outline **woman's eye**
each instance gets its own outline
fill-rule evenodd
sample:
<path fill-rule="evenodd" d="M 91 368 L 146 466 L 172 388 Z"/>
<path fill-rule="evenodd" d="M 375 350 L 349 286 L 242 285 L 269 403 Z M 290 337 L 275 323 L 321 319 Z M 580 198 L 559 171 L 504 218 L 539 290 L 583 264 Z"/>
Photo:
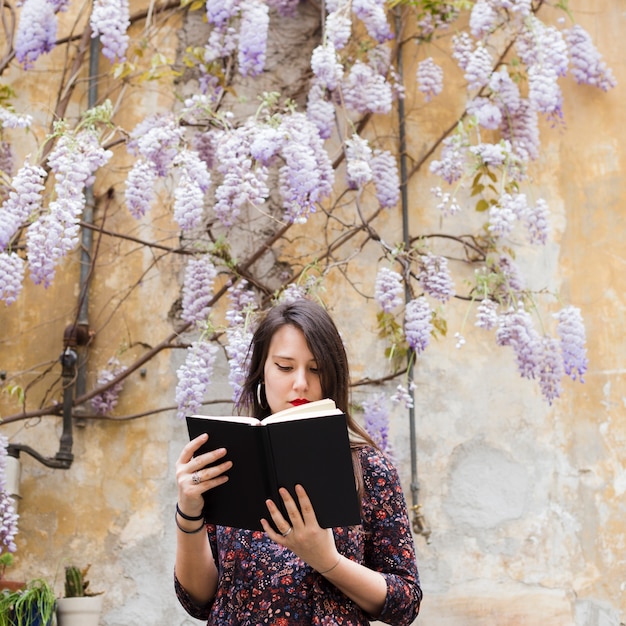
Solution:
<path fill-rule="evenodd" d="M 276 363 L 277 368 L 281 371 L 286 372 L 291 370 L 291 366 L 286 365 L 282 365 L 278 363 Z"/>

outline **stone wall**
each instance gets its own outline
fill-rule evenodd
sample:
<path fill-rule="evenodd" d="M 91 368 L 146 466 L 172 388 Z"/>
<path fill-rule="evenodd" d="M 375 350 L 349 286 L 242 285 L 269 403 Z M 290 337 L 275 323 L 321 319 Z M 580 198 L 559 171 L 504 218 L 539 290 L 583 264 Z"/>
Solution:
<path fill-rule="evenodd" d="M 564 80 L 564 128 L 542 126 L 543 151 L 532 174 L 534 187 L 553 210 L 553 237 L 546 249 L 519 251 L 535 288 L 554 290 L 581 309 L 587 326 L 590 367 L 584 385 L 566 381 L 563 396 L 550 407 L 540 398 L 535 385 L 518 377 L 512 354 L 495 346 L 493 336 L 473 327 L 464 302 L 449 308 L 449 327 L 462 329 L 467 342 L 459 351 L 451 334 L 433 344 L 416 365 L 416 449 L 420 504 L 429 533 L 415 536 L 425 597 L 420 623 L 426 626 L 536 626 L 617 626 L 626 621 L 626 532 L 624 447 L 626 440 L 625 327 L 626 287 L 624 155 L 626 135 L 623 113 L 626 100 L 626 15 L 621 0 L 569 1 L 573 16 L 590 32 L 619 82 L 608 94 Z M 175 372 L 183 357 L 181 350 L 164 350 L 126 385 L 118 410 L 120 415 L 150 415 L 125 421 L 87 420 L 75 429 L 74 462 L 70 470 L 50 470 L 24 455 L 16 576 L 49 576 L 61 592 L 63 564 L 90 564 L 91 588 L 106 591 L 103 626 L 197 624 L 178 607 L 172 589 L 175 490 L 172 467 L 186 438 L 185 426 L 174 417 Z M 177 230 L 168 219 L 133 221 L 119 205 L 121 172 L 97 183 L 98 211 L 107 211 L 107 226 L 130 236 L 114 243 L 104 239 L 99 253 L 110 269 L 96 278 L 91 295 L 95 336 L 90 358 L 101 364 L 115 354 L 134 355 L 171 334 L 181 277 L 179 261 L 139 248 L 132 238 L 157 240 L 164 246 L 176 244 Z M 77 273 L 68 272 L 47 291 L 29 285 L 15 309 L 0 309 L 0 369 L 14 373 L 39 358 L 32 380 L 58 359 L 63 333 L 75 306 Z M 356 376 L 377 378 L 385 369 L 373 308 L 360 309 L 356 318 L 351 294 L 330 280 L 325 296 L 347 341 Z M 52 456 L 58 447 L 59 419 L 46 418 L 4 425 L 3 432 Z M 409 100 L 409 148 L 417 157 L 424 139 L 449 123 L 456 104 L 449 101 L 427 124 L 418 100 Z M 408 499 L 411 494 L 411 451 L 408 416 L 396 410 L 390 435 Z M 135 112 L 169 100 L 167 92 L 149 84 L 129 94 L 131 105 L 119 114 L 126 127 L 133 128 Z M 411 186 L 411 220 L 435 224 L 427 184 L 423 180 Z M 378 252 L 373 250 L 370 262 L 354 268 L 354 281 L 371 294 Z M 224 362 L 220 364 L 212 394 L 216 400 L 229 398 Z M 42 74 L 39 83 L 15 84 L 16 90 L 40 90 L 42 107 L 53 105 Z M 172 28 L 163 36 L 163 52 L 175 55 L 183 32 Z M 116 280 L 131 271 L 139 286 L 130 294 L 120 292 Z M 392 239 L 400 232 L 399 216 L 389 216 L 383 230 Z M 315 232 L 314 227 L 297 227 L 294 242 Z M 112 326 L 111 315 L 121 309 L 123 324 Z M 3 395 L 0 410 L 6 416 L 12 401 Z M 36 147 L 36 138 L 29 138 L 23 156 Z M 300 26 L 305 30 L 315 21 L 307 14 Z M 110 203 L 105 202 L 108 188 L 118 189 Z M 121 85 L 110 80 L 113 97 Z"/>

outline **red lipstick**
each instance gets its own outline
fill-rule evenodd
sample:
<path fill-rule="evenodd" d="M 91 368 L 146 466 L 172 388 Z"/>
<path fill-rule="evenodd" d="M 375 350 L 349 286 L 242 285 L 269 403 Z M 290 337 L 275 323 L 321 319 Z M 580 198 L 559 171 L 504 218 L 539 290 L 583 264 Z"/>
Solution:
<path fill-rule="evenodd" d="M 290 405 L 291 404 L 294 406 L 298 406 L 309 403 L 310 401 L 306 399 L 300 398 L 290 401 Z"/>

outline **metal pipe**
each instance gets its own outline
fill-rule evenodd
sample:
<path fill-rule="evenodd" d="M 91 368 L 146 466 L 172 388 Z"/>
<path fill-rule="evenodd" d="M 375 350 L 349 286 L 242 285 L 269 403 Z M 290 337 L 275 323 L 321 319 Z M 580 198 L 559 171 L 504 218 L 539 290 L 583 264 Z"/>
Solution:
<path fill-rule="evenodd" d="M 7 451 L 9 455 L 19 459 L 20 453 L 24 452 L 49 468 L 58 469 L 69 469 L 72 464 L 74 456 L 72 452 L 73 440 L 74 398 L 84 396 L 86 387 L 86 351 L 80 356 L 75 348 L 87 345 L 89 340 L 88 295 L 92 259 L 93 237 L 91 228 L 83 228 L 81 235 L 80 289 L 76 323 L 66 328 L 63 337 L 64 349 L 60 357 L 63 383 L 62 428 L 59 449 L 54 457 L 46 457 L 28 445 L 16 443 L 9 444 Z M 89 109 L 97 103 L 97 78 L 99 55 L 99 38 L 92 38 L 90 46 L 88 98 Z M 85 207 L 83 213 L 83 221 L 93 223 L 94 191 L 90 185 L 85 190 Z"/>
<path fill-rule="evenodd" d="M 410 441 L 411 473 L 411 507 L 413 532 L 424 535 L 428 541 L 430 533 L 421 510 L 419 499 L 420 488 L 418 474 L 417 437 L 414 390 L 410 384 L 408 391 L 412 400 L 411 405 L 408 410 Z M 398 98 L 399 156 L 401 210 L 402 208 L 402 226 L 404 247 L 407 251 L 410 246 L 410 234 L 408 188 L 408 171 L 406 149 L 406 116 L 403 98 Z M 401 43 L 397 46 L 396 65 L 399 82 L 404 85 L 403 48 Z M 401 35 L 402 19 L 401 6 L 396 6 L 395 11 L 395 28 L 397 37 Z M 408 380 L 413 381 L 414 365 L 414 353 L 409 350 L 407 369 Z M 405 282 L 405 302 L 409 301 L 411 296 L 409 286 Z"/>

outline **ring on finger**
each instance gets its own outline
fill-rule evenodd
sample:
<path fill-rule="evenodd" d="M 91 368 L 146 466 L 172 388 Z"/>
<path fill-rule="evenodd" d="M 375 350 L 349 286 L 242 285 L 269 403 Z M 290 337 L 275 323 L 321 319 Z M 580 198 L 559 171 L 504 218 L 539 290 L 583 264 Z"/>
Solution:
<path fill-rule="evenodd" d="M 192 481 L 194 485 L 200 484 L 201 480 L 199 476 L 198 471 L 194 471 L 192 474 Z"/>
<path fill-rule="evenodd" d="M 287 530 L 286 532 L 282 533 L 281 534 L 282 537 L 286 537 L 293 531 L 293 527 L 291 525 Z"/>

